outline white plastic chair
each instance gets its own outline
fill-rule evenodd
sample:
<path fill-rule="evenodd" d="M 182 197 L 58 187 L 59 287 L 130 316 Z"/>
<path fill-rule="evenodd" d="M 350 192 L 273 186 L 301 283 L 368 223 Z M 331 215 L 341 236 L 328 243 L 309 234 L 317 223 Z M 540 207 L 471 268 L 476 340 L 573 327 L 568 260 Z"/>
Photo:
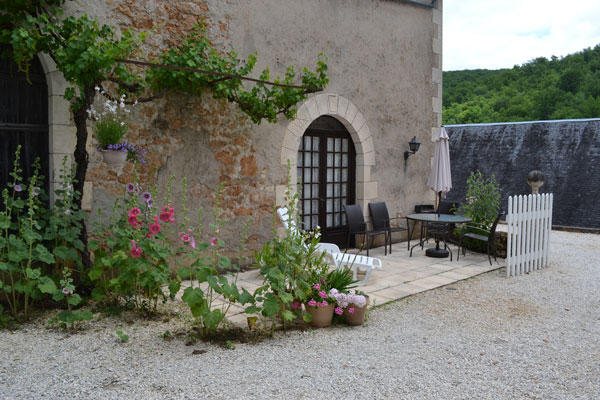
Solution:
<path fill-rule="evenodd" d="M 366 270 L 365 276 L 363 280 L 357 282 L 355 285 L 360 286 L 366 285 L 372 271 L 378 269 L 382 269 L 382 262 L 379 258 L 350 254 L 341 252 L 338 246 L 332 243 L 317 243 L 316 249 L 322 252 L 325 252 L 328 263 L 333 265 L 338 268 L 352 267 L 353 279 L 357 280 L 358 268 Z M 293 234 L 300 234 L 295 222 L 289 215 L 287 207 L 277 208 L 278 215 L 285 227 Z"/>

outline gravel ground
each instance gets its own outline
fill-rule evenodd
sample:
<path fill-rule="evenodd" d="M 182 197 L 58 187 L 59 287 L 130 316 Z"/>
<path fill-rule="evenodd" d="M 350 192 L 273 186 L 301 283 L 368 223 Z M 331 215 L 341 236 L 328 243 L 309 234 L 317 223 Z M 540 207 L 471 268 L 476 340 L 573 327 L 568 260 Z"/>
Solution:
<path fill-rule="evenodd" d="M 48 330 L 39 324 L 30 324 L 15 332 L 0 331 L 0 399 L 61 399 L 65 398 L 104 399 L 144 398 L 149 399 L 328 399 L 334 397 L 350 399 L 600 399 L 600 254 L 597 235 L 554 231 L 552 238 L 551 264 L 548 268 L 520 277 L 506 279 L 502 269 L 415 296 L 371 311 L 366 326 L 353 328 L 345 327 L 281 334 L 257 344 L 236 344 L 234 350 L 200 342 L 188 347 L 183 337 L 165 341 L 160 335 L 167 329 L 176 332 L 183 322 L 139 321 L 130 326 L 115 318 L 96 321 L 77 334 Z M 119 343 L 114 332 L 121 322 L 131 339 L 126 343 Z"/>

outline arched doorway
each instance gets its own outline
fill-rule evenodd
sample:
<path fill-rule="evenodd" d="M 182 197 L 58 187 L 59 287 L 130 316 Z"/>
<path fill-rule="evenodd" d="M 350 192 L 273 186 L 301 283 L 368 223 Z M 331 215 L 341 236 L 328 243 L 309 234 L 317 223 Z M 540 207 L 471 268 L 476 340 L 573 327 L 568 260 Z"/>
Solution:
<path fill-rule="evenodd" d="M 318 224 L 321 228 L 323 242 L 335 243 L 345 246 L 346 242 L 347 223 L 343 208 L 344 204 L 355 204 L 355 184 L 356 154 L 352 139 L 344 125 L 334 118 L 329 116 L 320 116 L 309 125 L 301 139 L 298 151 L 297 168 L 300 193 L 299 210 L 300 220 L 305 230 L 314 229 Z"/>
<path fill-rule="evenodd" d="M 49 183 L 49 151 L 48 128 L 48 90 L 45 75 L 40 62 L 37 56 L 32 62 L 28 76 L 18 70 L 16 65 L 8 60 L 0 59 L 0 188 L 6 187 L 7 182 L 12 179 L 9 175 L 13 168 L 17 146 L 21 145 L 20 165 L 26 182 L 33 173 L 33 162 L 39 156 L 41 165 L 40 174 L 44 175 L 43 187 L 48 193 Z"/>

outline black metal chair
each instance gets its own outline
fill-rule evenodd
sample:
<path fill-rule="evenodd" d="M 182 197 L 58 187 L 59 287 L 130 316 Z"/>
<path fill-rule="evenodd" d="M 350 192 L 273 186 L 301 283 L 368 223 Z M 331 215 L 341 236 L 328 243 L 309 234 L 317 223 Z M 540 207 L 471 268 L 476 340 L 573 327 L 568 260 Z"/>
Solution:
<path fill-rule="evenodd" d="M 475 230 L 477 232 L 468 232 L 461 235 L 459 243 L 459 248 L 457 260 L 459 260 L 461 249 L 462 247 L 463 257 L 466 253 L 466 248 L 463 243 L 463 238 L 470 238 L 470 239 L 482 241 L 487 243 L 487 252 L 488 258 L 490 265 L 492 265 L 491 258 L 491 254 L 495 255 L 494 256 L 494 260 L 496 261 L 495 249 L 495 243 L 496 231 L 498 223 L 500 219 L 504 214 L 503 212 L 498 214 L 489 231 L 478 226 L 472 225 L 466 225 L 465 229 Z"/>
<path fill-rule="evenodd" d="M 352 235 L 363 235 L 362 247 L 364 247 L 366 240 L 367 248 L 367 256 L 369 256 L 370 243 L 368 238 L 378 235 L 385 235 L 387 241 L 387 231 L 382 229 L 378 230 L 368 230 L 360 205 L 344 205 L 344 210 L 346 214 L 348 225 L 348 231 L 346 248 L 348 248 L 350 243 L 350 239 Z"/>
<path fill-rule="evenodd" d="M 386 236 L 385 245 L 389 246 L 390 254 L 392 254 L 392 233 L 397 232 L 405 231 L 409 230 L 405 227 L 400 226 L 399 218 L 390 218 L 385 202 L 376 202 L 372 203 L 369 203 L 369 208 L 373 223 L 373 228 L 375 231 L 380 230 L 386 231 Z M 398 220 L 397 225 L 392 227 L 391 220 Z M 387 248 L 386 246 L 385 254 L 387 255 Z"/>

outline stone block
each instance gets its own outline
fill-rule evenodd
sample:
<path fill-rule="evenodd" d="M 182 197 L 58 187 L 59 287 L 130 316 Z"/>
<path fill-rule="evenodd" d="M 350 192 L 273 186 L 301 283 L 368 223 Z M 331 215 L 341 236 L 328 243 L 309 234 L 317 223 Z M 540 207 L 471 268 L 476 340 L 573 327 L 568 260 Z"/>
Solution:
<path fill-rule="evenodd" d="M 329 113 L 332 114 L 337 114 L 338 112 L 338 96 L 334 94 L 329 94 L 328 97 L 328 105 Z"/>
<path fill-rule="evenodd" d="M 361 166 L 365 165 L 367 166 L 371 166 L 375 165 L 375 152 L 373 151 L 368 153 L 358 154 L 356 160 L 356 164 L 357 166 Z"/>
<path fill-rule="evenodd" d="M 442 11 L 438 9 L 433 9 L 432 11 L 433 15 L 432 16 L 432 20 L 434 24 L 442 24 Z"/>
<path fill-rule="evenodd" d="M 76 130 L 74 126 L 70 125 L 65 125 L 51 124 L 49 127 L 49 147 L 50 153 L 73 153 L 75 149 L 76 141 Z"/>
<path fill-rule="evenodd" d="M 437 83 L 442 83 L 442 70 L 438 68 L 432 68 L 432 82 Z"/>
<path fill-rule="evenodd" d="M 300 142 L 303 139 L 299 136 L 297 136 L 288 132 L 287 132 L 284 137 L 283 143 L 283 147 L 290 149 L 294 149 L 298 150 Z"/>
<path fill-rule="evenodd" d="M 70 103 L 61 96 L 52 95 L 48 99 L 48 104 L 49 120 L 51 124 L 68 125 L 74 124 L 71 118 L 70 107 Z"/>
<path fill-rule="evenodd" d="M 366 121 L 362 113 L 358 112 L 355 117 L 352 123 L 353 127 L 359 132 L 360 132 L 361 128 L 365 125 Z M 364 141 L 364 138 L 360 138 L 363 139 Z"/>
<path fill-rule="evenodd" d="M 292 134 L 298 137 L 302 137 L 305 131 L 309 124 L 309 123 L 303 120 L 294 119 L 290 124 L 289 123 L 288 129 Z"/>
<path fill-rule="evenodd" d="M 442 54 L 442 42 L 440 39 L 434 38 L 432 40 L 432 50 L 434 54 Z"/>
<path fill-rule="evenodd" d="M 357 199 L 368 200 L 376 199 L 378 196 L 378 183 L 373 181 L 365 182 L 361 184 L 357 184 L 356 193 Z"/>
<path fill-rule="evenodd" d="M 371 166 L 361 165 L 363 166 L 356 166 L 356 181 L 359 182 L 366 182 L 371 180 Z"/>
<path fill-rule="evenodd" d="M 286 185 L 278 185 L 274 187 L 275 193 L 275 205 L 278 207 L 284 206 L 287 202 L 285 198 L 286 196 L 286 192 L 287 188 Z"/>
<path fill-rule="evenodd" d="M 305 105 L 302 105 L 298 110 L 296 117 L 299 120 L 307 121 L 311 121 L 311 118 L 307 108 Z"/>
<path fill-rule="evenodd" d="M 38 57 L 39 59 L 45 74 L 47 74 L 51 72 L 57 71 L 56 63 L 54 61 L 49 55 L 42 53 L 38 53 Z"/>
<path fill-rule="evenodd" d="M 315 97 L 315 98 L 318 110 L 318 112 L 319 116 L 329 114 L 329 105 L 328 94 L 320 94 Z"/>
<path fill-rule="evenodd" d="M 297 165 L 297 148 L 294 150 L 286 147 L 282 147 L 281 156 L 281 165 L 287 166 L 288 160 L 289 159 L 292 165 Z"/>
<path fill-rule="evenodd" d="M 368 153 L 373 152 L 375 151 L 374 146 L 373 138 L 374 137 L 370 136 L 365 141 L 361 142 L 361 145 L 363 153 Z"/>
<path fill-rule="evenodd" d="M 360 128 L 358 131 L 359 142 L 363 143 L 364 142 L 370 138 L 372 139 L 372 136 L 369 128 L 367 124 L 365 122 Z M 370 150 L 363 150 L 363 152 L 367 152 Z"/>
<path fill-rule="evenodd" d="M 345 119 L 348 123 L 343 125 L 352 125 L 358 111 L 358 109 L 351 103 L 349 103 L 346 113 L 346 115 Z"/>
<path fill-rule="evenodd" d="M 349 103 L 349 101 L 343 97 L 342 96 L 338 96 L 337 114 L 343 119 L 346 119 L 346 113 Z"/>
<path fill-rule="evenodd" d="M 440 98 L 434 98 L 436 97 L 432 98 L 432 102 L 433 112 L 441 113 L 442 111 L 442 99 Z"/>
<path fill-rule="evenodd" d="M 63 76 L 62 72 L 58 71 L 53 71 L 46 74 L 46 77 L 48 85 L 48 95 L 50 96 L 52 95 L 63 96 L 66 88 L 70 86 Z"/>
<path fill-rule="evenodd" d="M 74 158 L 72 153 L 49 153 L 50 174 L 49 178 L 51 182 L 60 182 L 61 180 L 60 178 L 63 162 L 65 155 L 67 158 L 67 163 L 70 164 Z"/>
<path fill-rule="evenodd" d="M 93 183 L 91 182 L 85 181 L 84 184 L 82 198 L 81 203 L 81 207 L 82 211 L 92 211 L 93 197 L 92 192 L 93 194 Z"/>
<path fill-rule="evenodd" d="M 314 97 L 310 99 L 305 103 L 305 106 L 308 112 L 310 119 L 308 120 L 312 121 L 316 119 L 320 115 L 315 97 Z"/>

